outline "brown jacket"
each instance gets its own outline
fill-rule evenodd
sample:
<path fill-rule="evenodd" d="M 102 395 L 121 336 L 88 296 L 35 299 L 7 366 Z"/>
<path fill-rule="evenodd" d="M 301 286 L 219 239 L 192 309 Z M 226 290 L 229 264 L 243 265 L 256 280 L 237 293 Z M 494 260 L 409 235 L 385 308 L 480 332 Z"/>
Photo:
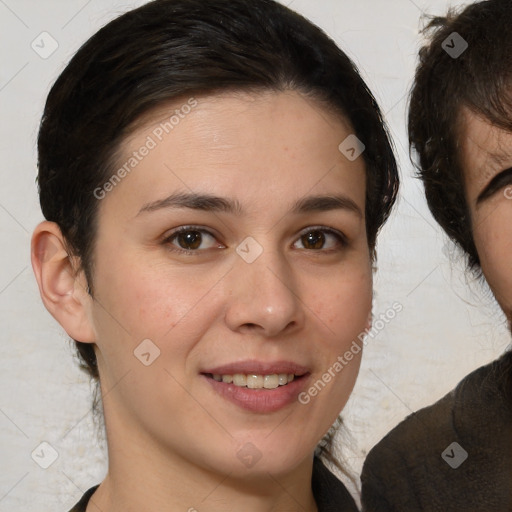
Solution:
<path fill-rule="evenodd" d="M 405 419 L 371 450 L 364 464 L 362 476 L 362 503 L 364 512 L 512 512 L 512 352 L 507 352 L 500 359 L 478 369 L 463 379 L 455 389 L 433 405 L 423 409 Z"/>

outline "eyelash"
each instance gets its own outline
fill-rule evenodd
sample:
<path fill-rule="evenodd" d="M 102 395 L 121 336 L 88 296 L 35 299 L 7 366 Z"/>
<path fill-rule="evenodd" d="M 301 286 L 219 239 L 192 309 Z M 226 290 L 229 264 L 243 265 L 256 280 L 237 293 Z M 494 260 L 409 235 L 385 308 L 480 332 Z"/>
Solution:
<path fill-rule="evenodd" d="M 169 246 L 170 251 L 190 256 L 195 256 L 199 253 L 205 252 L 210 249 L 203 249 L 187 250 L 176 246 L 172 244 L 173 240 L 176 239 L 179 234 L 190 232 L 197 232 L 208 235 L 215 239 L 215 236 L 207 230 L 196 226 L 182 226 L 165 238 L 162 243 Z M 302 249 L 302 250 L 319 253 L 332 253 L 344 248 L 349 244 L 345 235 L 331 228 L 328 228 L 324 226 L 312 226 L 303 230 L 299 235 L 295 243 L 301 239 L 304 236 L 312 232 L 320 232 L 325 234 L 334 236 L 337 239 L 338 247 L 327 249 Z"/>
<path fill-rule="evenodd" d="M 483 200 L 489 198 L 504 188 L 509 187 L 512 182 L 512 168 L 509 168 L 502 171 L 495 176 L 484 188 L 484 189 L 480 194 Z"/>

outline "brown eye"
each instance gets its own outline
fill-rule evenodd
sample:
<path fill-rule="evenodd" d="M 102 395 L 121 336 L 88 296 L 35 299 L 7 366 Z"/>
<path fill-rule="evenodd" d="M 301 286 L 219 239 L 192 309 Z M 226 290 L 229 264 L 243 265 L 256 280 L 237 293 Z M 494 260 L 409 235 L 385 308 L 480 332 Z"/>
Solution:
<path fill-rule="evenodd" d="M 181 248 L 188 250 L 197 249 L 201 245 L 202 239 L 202 234 L 198 231 L 188 231 L 186 232 L 182 232 L 177 235 L 176 240 Z"/>
<path fill-rule="evenodd" d="M 330 229 L 311 229 L 302 234 L 296 243 L 301 243 L 303 249 L 310 250 L 319 250 L 323 249 L 325 251 L 340 249 L 347 245 L 346 239 L 342 234 Z"/>
<path fill-rule="evenodd" d="M 325 236 L 323 232 L 319 231 L 311 231 L 301 237 L 302 245 L 307 249 L 321 249 L 325 243 Z"/>
<path fill-rule="evenodd" d="M 223 246 L 217 242 L 215 237 L 207 231 L 202 229 L 195 229 L 191 227 L 183 227 L 174 232 L 174 233 L 164 240 L 165 244 L 170 245 L 172 250 L 186 252 L 201 252 L 204 250 L 217 247 L 219 248 L 223 248 Z"/>

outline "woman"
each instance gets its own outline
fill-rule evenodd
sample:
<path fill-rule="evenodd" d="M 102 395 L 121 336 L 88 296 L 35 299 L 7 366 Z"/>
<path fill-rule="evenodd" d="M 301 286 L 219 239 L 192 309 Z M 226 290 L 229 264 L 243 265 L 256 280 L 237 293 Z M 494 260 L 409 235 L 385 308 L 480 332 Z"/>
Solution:
<path fill-rule="evenodd" d="M 351 393 L 359 368 L 360 352 L 310 400 L 303 400 L 340 354 L 346 352 L 368 326 L 372 295 L 372 268 L 377 232 L 388 216 L 397 194 L 398 176 L 392 149 L 376 102 L 347 56 L 318 28 L 280 4 L 267 0 L 157 0 L 127 13 L 105 26 L 78 51 L 49 92 L 38 139 L 40 201 L 46 220 L 35 229 L 32 242 L 33 266 L 45 306 L 75 341 L 85 368 L 100 383 L 109 457 L 108 473 L 102 483 L 86 492 L 73 511 L 278 510 L 328 511 L 357 510 L 348 492 L 314 455 L 316 446 L 335 421 Z"/>
<path fill-rule="evenodd" d="M 512 5 L 509 1 L 491 0 L 470 5 L 458 15 L 451 13 L 445 18 L 437 18 L 429 25 L 433 32 L 430 42 L 422 49 L 411 98 L 409 121 L 410 143 L 418 154 L 419 168 L 431 212 L 449 236 L 466 253 L 470 269 L 483 274 L 510 325 L 512 321 L 512 268 L 509 263 L 512 246 L 512 84 L 510 71 L 512 63 Z M 363 469 L 362 502 L 365 511 L 446 511 L 497 512 L 512 511 L 512 352 L 508 351 L 497 360 L 471 373 L 450 393 L 435 404 L 410 416 L 389 434 L 370 452 Z"/>

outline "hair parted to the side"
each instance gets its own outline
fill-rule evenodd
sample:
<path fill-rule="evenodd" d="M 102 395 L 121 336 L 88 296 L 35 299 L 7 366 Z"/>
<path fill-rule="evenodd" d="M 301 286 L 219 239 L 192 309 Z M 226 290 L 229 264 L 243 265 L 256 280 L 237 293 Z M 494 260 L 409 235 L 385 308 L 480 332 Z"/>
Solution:
<path fill-rule="evenodd" d="M 452 10 L 444 17 L 434 17 L 423 31 L 429 36 L 428 42 L 420 51 L 420 57 L 411 94 L 408 121 L 410 147 L 417 156 L 417 168 L 424 185 L 428 205 L 434 217 L 448 235 L 466 254 L 469 268 L 480 275 L 480 263 L 473 238 L 471 220 L 465 194 L 463 172 L 460 162 L 461 113 L 463 106 L 497 126 L 512 132 L 512 2 L 508 0 L 486 0 L 468 6 L 459 12 Z M 453 37 L 453 33 L 458 33 L 469 45 L 460 56 L 453 58 L 443 47 L 443 42 Z"/>
<path fill-rule="evenodd" d="M 346 119 L 366 148 L 362 156 L 366 165 L 366 223 L 368 243 L 373 255 L 378 231 L 388 217 L 396 198 L 398 186 L 398 173 L 391 143 L 377 103 L 352 62 L 323 31 L 298 14 L 272 0 L 154 0 L 117 18 L 102 28 L 81 47 L 56 81 L 47 98 L 38 138 L 38 179 L 41 207 L 45 218 L 58 224 L 69 246 L 70 254 L 78 257 L 88 283 L 89 293 L 94 296 L 94 248 L 99 202 L 93 191 L 103 185 L 116 169 L 116 155 L 123 141 L 137 126 L 138 121 L 158 107 L 181 99 L 231 91 L 298 91 Z M 98 379 L 98 369 L 93 345 L 74 340 L 83 366 L 93 378 Z"/>

